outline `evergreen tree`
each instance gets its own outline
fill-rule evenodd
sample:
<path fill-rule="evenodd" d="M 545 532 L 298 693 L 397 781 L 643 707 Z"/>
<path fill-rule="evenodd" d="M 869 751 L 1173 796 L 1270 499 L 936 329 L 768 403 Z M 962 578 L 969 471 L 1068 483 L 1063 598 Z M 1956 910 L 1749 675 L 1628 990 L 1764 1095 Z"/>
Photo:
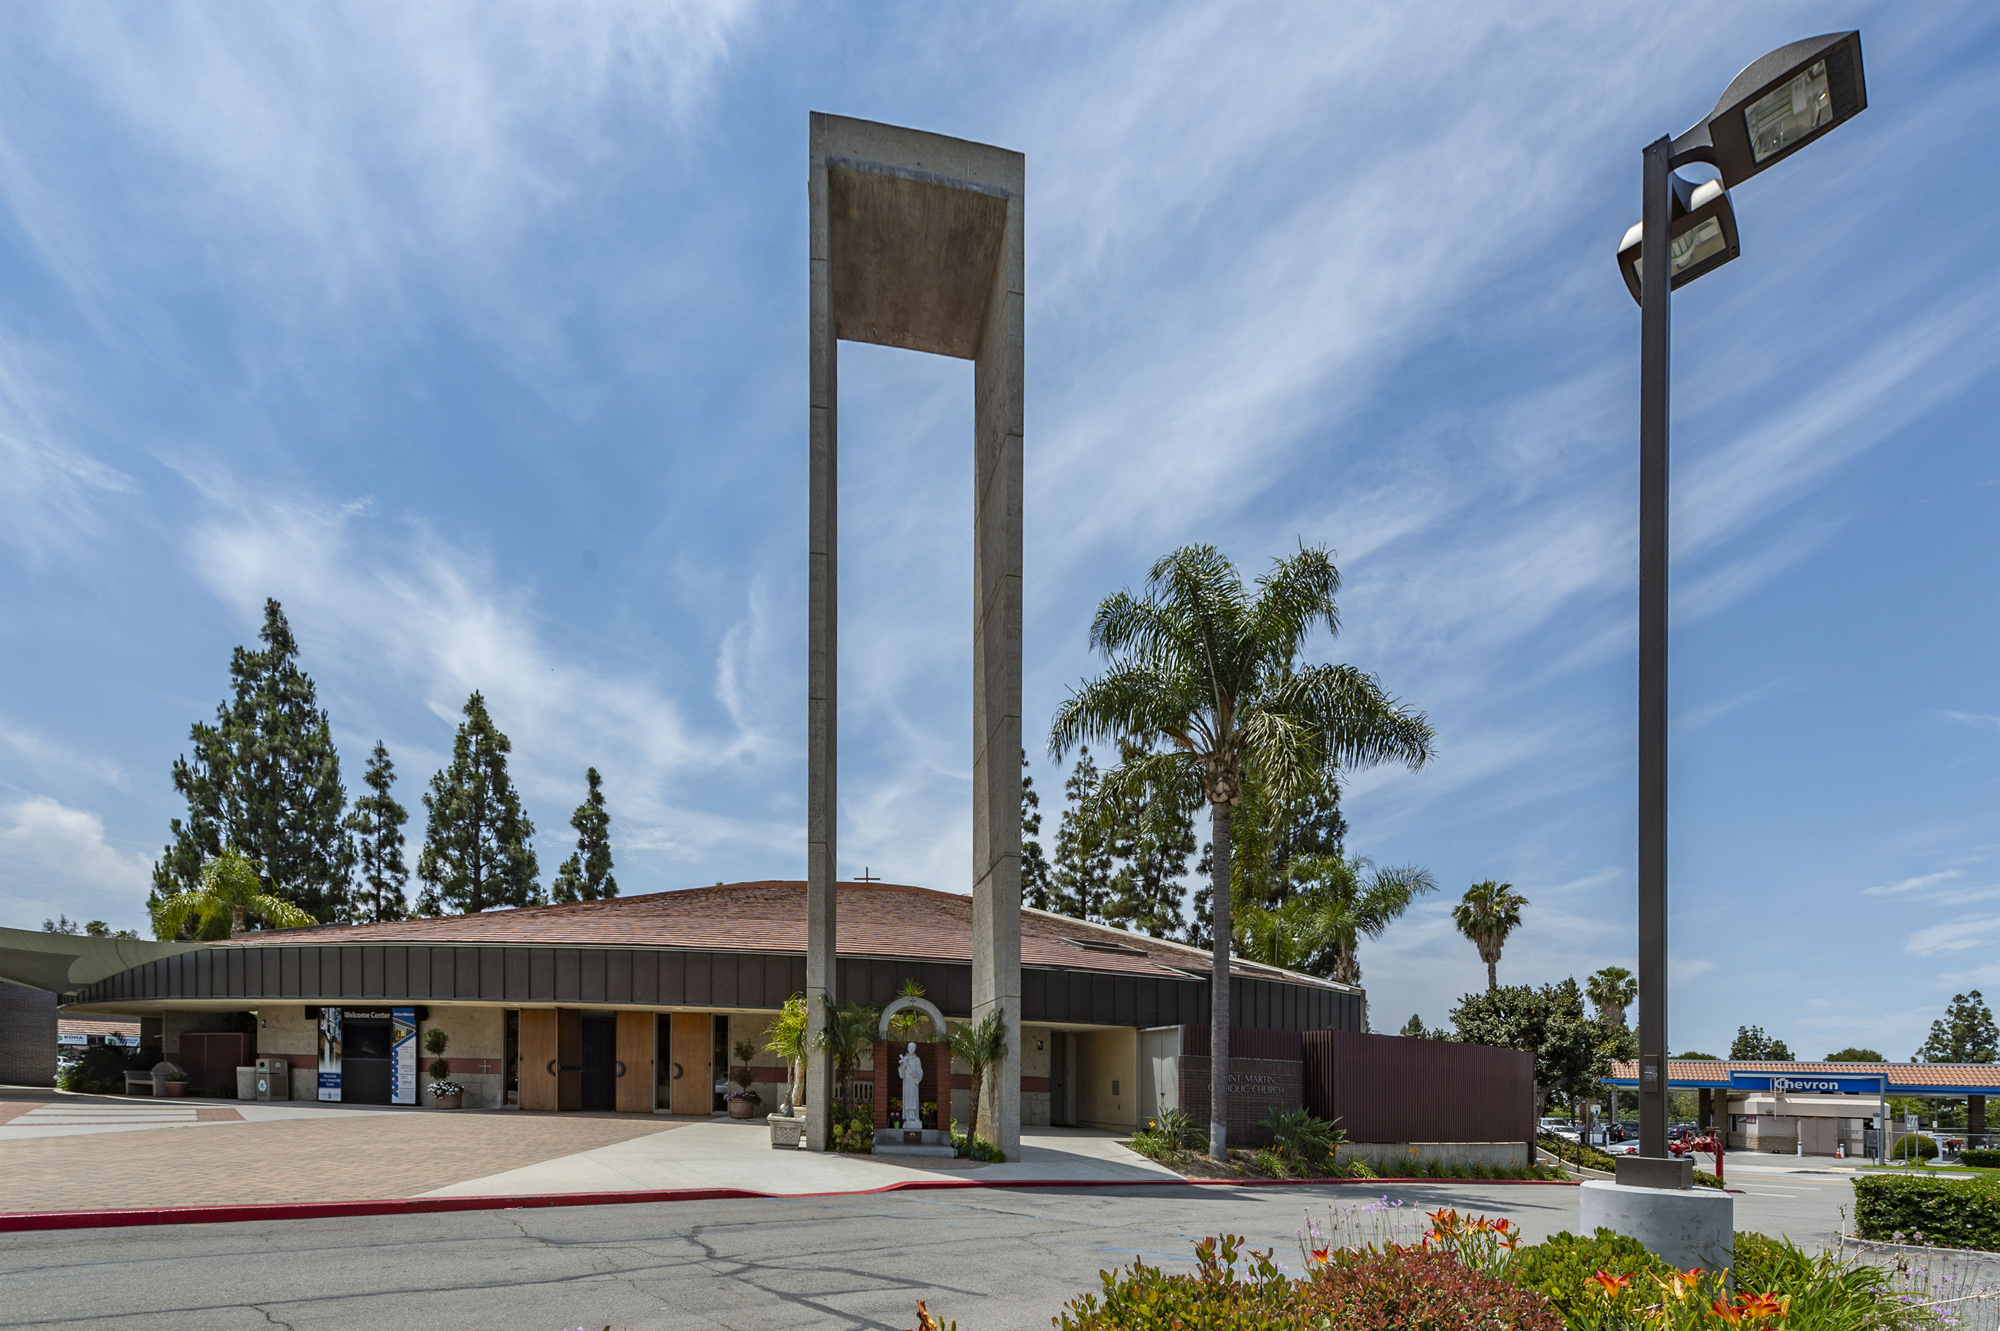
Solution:
<path fill-rule="evenodd" d="M 1573 978 L 1542 986 L 1495 986 L 1482 993 L 1465 995 L 1451 1014 L 1459 1041 L 1523 1050 L 1534 1055 L 1537 1114 L 1543 1113 L 1552 1092 L 1572 1099 L 1587 1095 L 1608 1071 L 1608 1064 L 1617 1051 L 1604 1024 L 1586 1015 L 1583 993 Z"/>
<path fill-rule="evenodd" d="M 535 829 L 522 808 L 506 768 L 511 741 L 493 725 L 480 692 L 473 692 L 464 709 L 465 720 L 457 727 L 451 764 L 434 775 L 423 801 L 428 815 L 426 839 L 417 870 L 425 886 L 417 906 L 420 914 L 475 913 L 491 908 L 542 904 L 537 858 L 530 842 Z"/>
<path fill-rule="evenodd" d="M 175 760 L 172 779 L 175 790 L 188 801 L 187 818 L 171 820 L 172 839 L 154 869 L 149 908 L 155 910 L 168 898 L 199 889 L 203 867 L 227 846 L 237 847 L 258 869 L 263 891 L 325 922 L 349 918 L 348 886 L 353 850 L 341 826 L 346 799 L 326 713 L 318 707 L 314 682 L 297 665 L 298 646 L 278 601 L 267 599 L 259 649 L 237 647 L 230 662 L 233 698 L 218 706 L 214 724 L 196 723 L 189 731 L 194 753 Z"/>
<path fill-rule="evenodd" d="M 1768 1037 L 1760 1026 L 1739 1026 L 1739 1030 L 1730 1050 L 1729 1059 L 1736 1060 L 1788 1062 L 1794 1061 L 1792 1053 L 1782 1040 Z"/>
<path fill-rule="evenodd" d="M 370 793 L 357 799 L 345 825 L 354 838 L 358 883 L 353 895 L 353 919 L 364 921 L 388 921 L 406 918 L 409 911 L 404 891 L 408 876 L 404 857 L 405 837 L 402 829 L 408 820 L 407 810 L 391 795 L 396 772 L 385 745 L 378 739 L 370 758 L 363 781 Z"/>
<path fill-rule="evenodd" d="M 1051 874 L 1051 910 L 1079 919 L 1100 920 L 1111 888 L 1113 865 L 1096 797 L 1100 783 L 1100 773 L 1085 746 L 1065 783 L 1066 806 L 1060 819 Z"/>
<path fill-rule="evenodd" d="M 1231 855 L 1232 912 L 1247 909 L 1277 910 L 1299 892 L 1302 880 L 1295 871 L 1295 861 L 1321 856 L 1338 859 L 1344 855 L 1345 820 L 1339 809 L 1339 788 L 1332 777 L 1322 772 L 1297 799 L 1276 800 L 1253 772 L 1243 778 L 1243 798 L 1232 816 Z M 1198 880 L 1185 940 L 1194 946 L 1211 946 L 1211 888 L 1207 885 L 1213 876 L 1212 847 L 1204 842 L 1196 868 Z"/>
<path fill-rule="evenodd" d="M 1193 817 L 1201 799 L 1198 787 L 1170 789 L 1160 779 L 1101 782 L 1094 798 L 1097 820 L 1110 856 L 1117 863 L 1102 910 L 1104 922 L 1163 938 L 1182 927 L 1183 884 L 1196 846 Z M 1121 768 L 1131 764 L 1145 752 L 1129 741 L 1121 741 Z"/>
<path fill-rule="evenodd" d="M 1995 1020 L 1979 990 L 1953 996 L 1943 1018 L 1933 1023 L 1927 1041 L 1914 1057 L 1914 1061 L 1937 1063 L 1993 1063 L 2000 1049 L 2000 1033 L 1996 1033 Z"/>
<path fill-rule="evenodd" d="M 1039 798 L 1027 769 L 1028 762 L 1024 749 L 1022 755 L 1022 828 L 1021 883 L 1023 904 L 1039 910 L 1053 911 L 1055 907 L 1048 860 L 1038 839 L 1042 824 Z"/>
<path fill-rule="evenodd" d="M 611 873 L 613 863 L 608 834 L 610 820 L 601 787 L 601 775 L 591 766 L 586 773 L 588 792 L 585 800 L 574 812 L 570 821 L 578 835 L 576 851 L 560 866 L 553 885 L 553 900 L 564 903 L 614 898 L 618 895 L 618 885 Z"/>

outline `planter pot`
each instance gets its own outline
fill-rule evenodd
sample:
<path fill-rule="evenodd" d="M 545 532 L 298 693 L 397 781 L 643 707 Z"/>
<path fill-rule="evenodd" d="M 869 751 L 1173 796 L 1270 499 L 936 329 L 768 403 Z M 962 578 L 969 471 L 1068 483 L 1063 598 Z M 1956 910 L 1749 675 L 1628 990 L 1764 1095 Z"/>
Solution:
<path fill-rule="evenodd" d="M 189 1083 L 185 1082 L 167 1081 L 163 1083 L 167 1096 L 171 1098 L 178 1098 L 185 1097 L 188 1093 Z"/>
<path fill-rule="evenodd" d="M 728 1102 L 728 1113 L 730 1117 L 740 1119 L 748 1119 L 756 1116 L 757 1106 L 748 1100 L 742 1099 L 733 1099 Z"/>
<path fill-rule="evenodd" d="M 433 1096 L 433 1107 L 439 1109 L 454 1110 L 461 1107 L 462 1098 L 462 1094 L 454 1094 Z"/>

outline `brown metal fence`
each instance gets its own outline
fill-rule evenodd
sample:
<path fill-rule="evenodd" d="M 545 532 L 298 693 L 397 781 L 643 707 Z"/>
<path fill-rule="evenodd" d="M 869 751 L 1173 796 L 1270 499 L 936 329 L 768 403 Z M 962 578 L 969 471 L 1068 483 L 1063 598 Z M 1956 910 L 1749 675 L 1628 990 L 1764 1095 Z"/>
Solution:
<path fill-rule="evenodd" d="M 1368 1143 L 1433 1142 L 1526 1142 L 1535 1135 L 1533 1058 L 1525 1052 L 1470 1044 L 1338 1031 L 1294 1033 L 1304 1057 L 1306 1107 L 1317 1116 L 1336 1121 L 1351 1141 Z M 1288 1033 L 1233 1031 L 1231 1051 L 1241 1038 Z"/>

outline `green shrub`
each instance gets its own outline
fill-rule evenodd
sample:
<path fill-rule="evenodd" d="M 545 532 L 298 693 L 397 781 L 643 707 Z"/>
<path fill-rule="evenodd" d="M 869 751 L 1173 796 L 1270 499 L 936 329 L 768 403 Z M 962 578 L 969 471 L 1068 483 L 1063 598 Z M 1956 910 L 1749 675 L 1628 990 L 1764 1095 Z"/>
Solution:
<path fill-rule="evenodd" d="M 1277 1269 L 1270 1253 L 1245 1252 L 1238 1237 L 1225 1236 L 1197 1243 L 1195 1273 L 1169 1274 L 1139 1261 L 1128 1271 L 1102 1272 L 1100 1293 L 1072 1300 L 1055 1321 L 1065 1331 L 1282 1331 L 1312 1327 L 1402 1327 L 1438 1331 L 1472 1331 L 1503 1326 L 1514 1331 L 1562 1331 L 1562 1324 L 1545 1298 L 1469 1269 L 1448 1253 L 1413 1249 L 1345 1250 L 1313 1254 L 1308 1274 L 1294 1278 Z"/>
<path fill-rule="evenodd" d="M 1969 1148 L 1962 1151 L 1959 1158 L 1961 1163 L 1969 1166 L 1987 1168 L 2000 1168 L 2000 1149 Z"/>
<path fill-rule="evenodd" d="M 874 1137 L 873 1110 L 852 1104 L 835 1102 L 832 1108 L 832 1134 L 834 1151 L 848 1153 L 872 1153 Z"/>
<path fill-rule="evenodd" d="M 1292 1163 L 1287 1155 L 1273 1148 L 1267 1147 L 1258 1151 L 1253 1158 L 1253 1167 L 1260 1173 L 1271 1178 L 1285 1178 L 1290 1176 L 1292 1171 Z"/>
<path fill-rule="evenodd" d="M 1004 1154 L 986 1138 L 967 1134 L 955 1120 L 950 1127 L 950 1139 L 958 1157 L 971 1159 L 977 1162 L 995 1163 L 1004 1161 Z"/>
<path fill-rule="evenodd" d="M 1295 1166 L 1303 1167 L 1317 1174 L 1328 1161 L 1336 1145 L 1344 1139 L 1344 1133 L 1332 1122 L 1318 1118 L 1303 1108 L 1274 1110 L 1257 1125 L 1271 1134 L 1271 1149 Z"/>
<path fill-rule="evenodd" d="M 1939 1149 L 1935 1139 L 1925 1134 L 1911 1134 L 1903 1137 L 1897 1142 L 1892 1154 L 1893 1158 L 1904 1160 L 1919 1158 L 1927 1160 L 1938 1158 Z"/>
<path fill-rule="evenodd" d="M 1517 1249 L 1504 1272 L 1504 1279 L 1546 1297 L 1571 1331 L 1583 1331 L 1603 1325 L 1637 1321 L 1637 1307 L 1655 1291 L 1643 1278 L 1618 1298 L 1608 1300 L 1585 1284 L 1599 1270 L 1615 1276 L 1664 1275 L 1672 1270 L 1668 1263 L 1648 1252 L 1638 1240 L 1601 1227 L 1590 1237 L 1561 1232 L 1541 1242 Z"/>
<path fill-rule="evenodd" d="M 1800 1331 L 1880 1331 L 1885 1328 L 1928 1325 L 1931 1319 L 1902 1302 L 1891 1287 L 1889 1274 L 1884 1270 L 1827 1253 L 1807 1253 L 1788 1239 L 1777 1239 L 1752 1231 L 1738 1231 L 1734 1237 L 1734 1280 L 1739 1293 L 1772 1294 L 1788 1301 L 1787 1325 Z"/>
<path fill-rule="evenodd" d="M 1963 1180 L 1896 1174 L 1874 1174 L 1855 1179 L 1857 1232 L 1864 1238 L 2000 1251 L 2000 1176 L 1979 1176 Z"/>
<path fill-rule="evenodd" d="M 1596 1148 L 1550 1133 L 1537 1133 L 1537 1145 L 1558 1158 L 1584 1167 L 1609 1173 L 1616 1171 L 1616 1160 L 1607 1153 Z"/>
<path fill-rule="evenodd" d="M 1160 1112 L 1157 1119 L 1157 1131 L 1169 1139 L 1177 1149 L 1185 1149 L 1207 1151 L 1209 1143 L 1208 1128 L 1200 1122 L 1195 1114 L 1180 1108 L 1169 1108 Z"/>

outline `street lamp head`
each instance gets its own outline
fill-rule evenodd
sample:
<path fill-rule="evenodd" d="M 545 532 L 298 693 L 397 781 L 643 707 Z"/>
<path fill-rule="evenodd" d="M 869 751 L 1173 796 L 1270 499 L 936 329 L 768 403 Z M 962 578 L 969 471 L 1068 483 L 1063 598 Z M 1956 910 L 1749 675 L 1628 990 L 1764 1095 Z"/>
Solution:
<path fill-rule="evenodd" d="M 1806 39 L 1774 50 L 1746 67 L 1727 87 L 1710 116 L 1672 141 L 1672 165 L 1704 162 L 1717 167 L 1725 190 L 1775 164 L 1867 107 L 1861 45 L 1858 30 Z"/>
<path fill-rule="evenodd" d="M 1675 290 L 1737 257 L 1740 252 L 1737 226 L 1730 197 L 1718 180 L 1694 184 L 1674 175 L 1672 183 L 1669 290 Z M 1642 304 L 1641 267 L 1641 246 L 1643 223 L 1628 228 L 1618 250 L 1619 268 L 1635 301 Z"/>

